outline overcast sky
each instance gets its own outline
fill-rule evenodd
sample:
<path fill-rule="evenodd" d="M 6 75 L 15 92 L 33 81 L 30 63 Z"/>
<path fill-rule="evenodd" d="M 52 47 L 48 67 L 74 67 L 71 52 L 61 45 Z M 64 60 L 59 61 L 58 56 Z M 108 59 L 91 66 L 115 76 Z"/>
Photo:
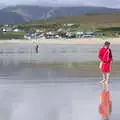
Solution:
<path fill-rule="evenodd" d="M 90 5 L 101 6 L 112 7 L 116 8 L 120 8 L 120 0 L 0 0 L 0 4 L 12 5 L 13 4 L 32 4 L 47 5 L 49 6 L 54 5 L 54 6 L 57 5 L 55 6 L 60 5 L 78 5 L 76 6 L 81 5 Z"/>

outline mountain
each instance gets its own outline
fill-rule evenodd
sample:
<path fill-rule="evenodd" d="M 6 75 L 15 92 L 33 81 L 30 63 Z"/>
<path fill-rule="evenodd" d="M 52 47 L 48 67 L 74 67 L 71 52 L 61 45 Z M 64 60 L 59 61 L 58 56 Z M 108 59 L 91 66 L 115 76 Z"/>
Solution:
<path fill-rule="evenodd" d="M 16 13 L 10 12 L 8 12 L 0 11 L 0 24 L 16 24 L 25 23 L 26 21 L 22 16 Z"/>
<path fill-rule="evenodd" d="M 120 25 L 120 12 L 118 13 L 110 13 L 94 14 L 86 14 L 74 16 L 64 17 L 54 19 L 46 20 L 43 21 L 43 20 L 29 22 L 28 21 L 27 26 L 28 24 L 32 26 L 33 25 L 39 25 L 39 26 L 43 24 L 50 25 L 54 24 L 54 23 L 59 25 L 60 24 L 77 24 L 82 26 L 80 27 L 89 27 L 87 28 L 92 27 L 94 28 L 99 27 L 119 27 Z"/>
<path fill-rule="evenodd" d="M 52 19 L 61 17 L 70 16 L 74 16 L 79 15 L 93 13 L 91 14 L 98 13 L 115 13 L 120 12 L 120 9 L 117 9 L 102 7 L 86 6 L 72 7 L 43 7 L 35 5 L 19 5 L 15 6 L 10 6 L 5 8 L 1 10 L 0 11 L 1 12 L 5 12 L 6 15 L 9 12 L 10 15 L 9 16 L 14 13 L 13 20 L 15 16 L 16 20 L 12 23 L 22 23 L 28 21 L 41 20 Z M 17 19 L 18 16 L 21 19 Z M 1 22 L 1 21 L 0 19 L 0 24 Z M 1 15 L 0 17 L 1 18 Z"/>
<path fill-rule="evenodd" d="M 13 6 L 7 7 L 1 10 L 4 11 L 9 12 L 7 11 L 12 12 L 13 12 L 21 15 L 29 20 L 37 20 L 44 19 L 47 15 L 49 12 L 50 10 L 51 12 L 52 7 L 43 7 L 32 5 L 34 6 L 30 5 L 21 5 L 17 6 Z"/>

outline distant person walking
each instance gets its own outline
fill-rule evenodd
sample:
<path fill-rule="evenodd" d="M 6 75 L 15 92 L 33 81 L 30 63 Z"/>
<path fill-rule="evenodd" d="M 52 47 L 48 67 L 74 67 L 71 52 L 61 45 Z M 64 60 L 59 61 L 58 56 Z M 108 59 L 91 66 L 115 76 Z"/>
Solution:
<path fill-rule="evenodd" d="M 37 54 L 38 52 L 39 45 L 37 44 L 35 48 L 36 52 Z"/>
<path fill-rule="evenodd" d="M 99 82 L 104 83 L 108 84 L 109 83 L 109 79 L 111 70 L 111 66 L 112 60 L 113 59 L 112 56 L 112 52 L 110 48 L 110 42 L 106 41 L 104 44 L 104 45 L 99 51 L 99 55 L 98 56 L 100 60 L 100 64 L 99 67 L 102 73 L 102 80 Z"/>

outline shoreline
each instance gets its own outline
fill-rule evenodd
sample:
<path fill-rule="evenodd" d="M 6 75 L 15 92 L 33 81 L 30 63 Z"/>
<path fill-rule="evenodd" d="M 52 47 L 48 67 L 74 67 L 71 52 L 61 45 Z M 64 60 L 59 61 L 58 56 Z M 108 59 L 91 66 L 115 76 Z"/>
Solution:
<path fill-rule="evenodd" d="M 28 40 L 21 40 L 23 39 L 19 40 L 20 39 L 16 40 L 15 39 L 13 40 L 0 40 L 0 44 L 5 44 L 9 43 L 7 44 L 13 44 L 11 43 L 15 44 L 13 43 L 18 44 L 16 43 L 25 44 L 102 44 L 106 41 L 112 42 L 110 43 L 113 44 L 120 44 L 120 38 L 78 38 L 80 39 L 76 38 L 74 39 L 40 39 L 34 40 L 36 39 Z"/>

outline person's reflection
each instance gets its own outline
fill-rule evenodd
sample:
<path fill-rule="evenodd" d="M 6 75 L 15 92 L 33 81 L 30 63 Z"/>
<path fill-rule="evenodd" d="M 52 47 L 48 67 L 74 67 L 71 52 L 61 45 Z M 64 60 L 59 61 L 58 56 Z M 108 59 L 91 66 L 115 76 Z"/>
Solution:
<path fill-rule="evenodd" d="M 102 118 L 102 120 L 109 120 L 109 117 L 112 111 L 112 103 L 111 99 L 110 92 L 108 84 L 103 84 L 102 87 L 102 91 L 100 95 L 100 102 L 99 111 L 100 115 Z"/>

